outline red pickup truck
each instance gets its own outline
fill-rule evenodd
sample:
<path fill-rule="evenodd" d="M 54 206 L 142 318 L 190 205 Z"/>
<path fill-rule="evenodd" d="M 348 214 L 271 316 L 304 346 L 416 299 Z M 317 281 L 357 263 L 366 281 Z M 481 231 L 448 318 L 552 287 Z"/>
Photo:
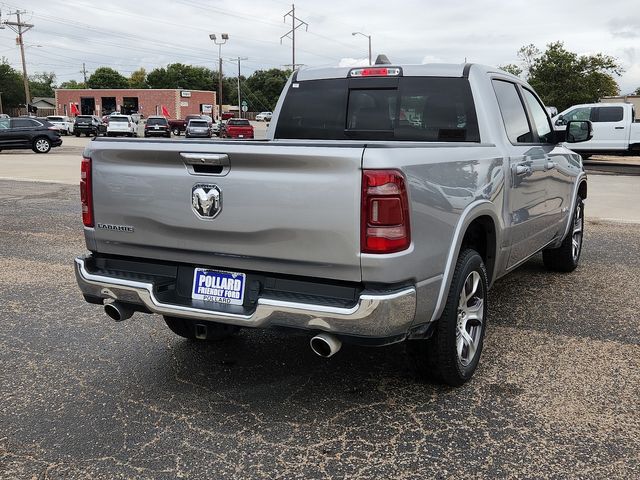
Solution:
<path fill-rule="evenodd" d="M 254 129 L 247 119 L 232 118 L 228 120 L 226 124 L 223 128 L 221 136 L 225 138 L 245 138 L 254 139 Z"/>

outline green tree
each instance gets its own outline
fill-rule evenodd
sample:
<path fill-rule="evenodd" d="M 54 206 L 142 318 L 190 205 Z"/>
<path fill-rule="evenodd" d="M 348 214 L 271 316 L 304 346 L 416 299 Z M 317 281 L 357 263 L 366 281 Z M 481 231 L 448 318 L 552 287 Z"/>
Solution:
<path fill-rule="evenodd" d="M 291 72 L 288 70 L 283 70 L 274 68 L 267 70 L 259 70 L 253 73 L 246 81 L 242 90 L 243 97 L 251 105 L 249 109 L 255 111 L 264 109 L 273 110 L 285 84 Z"/>
<path fill-rule="evenodd" d="M 86 88 L 86 86 L 84 82 L 78 82 L 75 80 L 70 80 L 60 84 L 58 88 L 65 89 L 82 89 Z"/>
<path fill-rule="evenodd" d="M 140 68 L 132 73 L 128 81 L 130 88 L 148 88 L 147 78 L 147 74 L 145 68 Z"/>
<path fill-rule="evenodd" d="M 87 81 L 87 86 L 90 88 L 100 89 L 113 88 L 113 89 L 128 88 L 129 84 L 127 78 L 122 75 L 114 69 L 107 67 L 101 67 L 96 69 Z"/>
<path fill-rule="evenodd" d="M 2 92 L 2 102 L 3 108 L 17 107 L 25 104 L 25 96 L 23 79 L 21 74 L 10 66 L 5 58 L 2 58 L 0 65 L 0 92 Z"/>
<path fill-rule="evenodd" d="M 575 104 L 595 102 L 605 96 L 618 95 L 619 89 L 613 75 L 620 75 L 622 68 L 616 59 L 607 55 L 600 54 L 580 56 L 565 49 L 562 42 L 555 42 L 548 45 L 546 50 L 539 56 L 533 59 L 529 73 L 528 81 L 542 98 L 545 103 L 556 107 L 561 111 Z"/>
<path fill-rule="evenodd" d="M 31 97 L 54 97 L 54 90 L 56 77 L 53 72 L 48 73 L 46 72 L 42 72 L 30 76 L 29 81 L 29 85 Z"/>
<path fill-rule="evenodd" d="M 634 95 L 640 95 L 640 87 L 639 87 L 635 90 Z"/>
<path fill-rule="evenodd" d="M 191 90 L 214 90 L 214 72 L 207 68 L 176 63 L 167 65 L 167 67 L 157 68 L 151 71 L 147 76 L 147 82 L 150 88 L 168 88 L 172 89 L 177 88 Z"/>
<path fill-rule="evenodd" d="M 523 72 L 522 68 L 515 64 L 506 64 L 508 65 L 499 66 L 497 67 L 503 70 L 516 76 L 520 76 Z"/>

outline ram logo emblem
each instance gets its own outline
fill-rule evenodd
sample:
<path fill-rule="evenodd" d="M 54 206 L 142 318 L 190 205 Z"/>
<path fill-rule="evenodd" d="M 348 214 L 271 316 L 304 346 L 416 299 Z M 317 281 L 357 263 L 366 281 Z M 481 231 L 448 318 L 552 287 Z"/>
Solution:
<path fill-rule="evenodd" d="M 222 208 L 222 195 L 218 186 L 211 184 L 196 184 L 192 190 L 192 206 L 194 211 L 200 218 L 209 219 L 215 218 L 220 212 Z"/>

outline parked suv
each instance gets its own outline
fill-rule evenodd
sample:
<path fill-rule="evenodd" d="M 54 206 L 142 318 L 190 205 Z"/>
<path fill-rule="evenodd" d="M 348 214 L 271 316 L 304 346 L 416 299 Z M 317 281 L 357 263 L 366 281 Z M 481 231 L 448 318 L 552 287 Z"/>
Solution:
<path fill-rule="evenodd" d="M 272 112 L 262 112 L 258 114 L 257 113 L 255 120 L 258 121 L 262 121 L 267 122 L 271 121 L 272 116 Z"/>
<path fill-rule="evenodd" d="M 58 129 L 52 124 L 45 120 L 22 117 L 19 118 L 0 118 L 0 150 L 17 149 L 31 149 L 37 153 L 48 153 L 52 147 L 59 147 L 62 143 Z"/>
<path fill-rule="evenodd" d="M 100 126 L 102 122 L 99 118 L 93 115 L 80 115 L 75 118 L 73 129 L 75 136 L 78 137 L 82 134 L 84 134 L 87 136 L 95 135 L 97 136 L 100 132 Z"/>
<path fill-rule="evenodd" d="M 70 135 L 73 131 L 73 121 L 67 116 L 48 116 L 46 119 L 56 127 L 57 127 L 61 134 Z"/>
<path fill-rule="evenodd" d="M 210 125 L 208 121 L 204 119 L 194 119 L 190 120 L 185 131 L 185 137 L 188 138 L 192 137 L 209 138 L 211 137 L 211 129 Z"/>
<path fill-rule="evenodd" d="M 161 116 L 150 116 L 147 120 L 144 127 L 144 137 L 155 136 L 163 136 L 169 138 L 171 137 L 171 132 L 170 127 L 168 121 L 165 117 Z"/>
<path fill-rule="evenodd" d="M 113 136 L 122 135 L 126 136 L 133 137 L 137 136 L 137 125 L 130 116 L 126 115 L 110 115 L 106 131 L 107 136 Z"/>

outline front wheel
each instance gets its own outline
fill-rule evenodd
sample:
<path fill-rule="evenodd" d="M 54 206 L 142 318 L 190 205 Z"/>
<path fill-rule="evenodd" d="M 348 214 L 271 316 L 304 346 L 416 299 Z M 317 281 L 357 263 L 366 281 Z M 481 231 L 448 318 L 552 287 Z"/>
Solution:
<path fill-rule="evenodd" d="M 163 316 L 165 322 L 171 331 L 177 335 L 191 340 L 222 341 L 234 335 L 239 331 L 239 327 L 230 325 L 213 322 L 199 321 L 177 317 Z"/>
<path fill-rule="evenodd" d="M 47 138 L 41 137 L 34 140 L 33 147 L 34 152 L 43 154 L 49 152 L 51 148 L 51 144 L 49 140 Z"/>
<path fill-rule="evenodd" d="M 546 268 L 552 271 L 565 272 L 571 272 L 577 268 L 580 258 L 582 249 L 584 226 L 584 203 L 581 197 L 578 197 L 574 210 L 570 229 L 559 248 L 556 248 L 543 250 L 543 261 Z"/>
<path fill-rule="evenodd" d="M 178 128 L 174 128 L 172 131 L 172 132 L 175 136 L 179 136 L 180 134 L 180 130 Z"/>
<path fill-rule="evenodd" d="M 406 345 L 409 362 L 415 374 L 419 377 L 443 382 L 452 386 L 459 386 L 471 379 L 477 367 L 481 355 L 487 317 L 487 309 L 488 277 L 482 257 L 474 249 L 466 249 L 461 252 L 457 261 L 451 285 L 443 313 L 434 328 L 432 336 L 425 340 L 409 340 Z"/>

